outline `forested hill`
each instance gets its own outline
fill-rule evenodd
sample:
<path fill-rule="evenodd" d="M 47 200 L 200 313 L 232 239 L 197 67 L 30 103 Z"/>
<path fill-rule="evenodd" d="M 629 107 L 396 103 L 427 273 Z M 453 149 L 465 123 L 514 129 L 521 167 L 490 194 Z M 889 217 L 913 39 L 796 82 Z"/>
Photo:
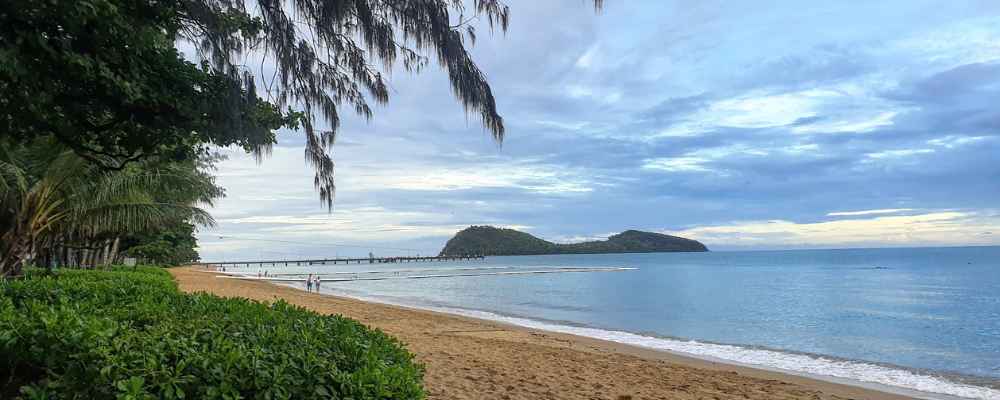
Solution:
<path fill-rule="evenodd" d="M 698 252 L 709 251 L 704 244 L 694 240 L 656 233 L 630 230 L 611 236 L 607 240 L 565 244 L 558 244 L 541 239 L 527 233 L 511 229 L 498 228 L 490 226 L 473 226 L 459 232 L 448 241 L 440 253 L 441 256 L 476 255 L 520 255 L 565 254 L 628 253 L 655 252 Z"/>

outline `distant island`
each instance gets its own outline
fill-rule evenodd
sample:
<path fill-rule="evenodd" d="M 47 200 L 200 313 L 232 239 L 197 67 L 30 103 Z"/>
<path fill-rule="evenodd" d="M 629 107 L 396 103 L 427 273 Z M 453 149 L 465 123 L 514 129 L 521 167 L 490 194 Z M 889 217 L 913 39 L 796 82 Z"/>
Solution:
<path fill-rule="evenodd" d="M 447 242 L 439 255 L 444 256 L 479 255 L 495 256 L 508 255 L 580 254 L 674 252 L 704 252 L 709 250 L 705 245 L 697 241 L 685 238 L 657 233 L 629 230 L 613 235 L 602 241 L 591 241 L 567 244 L 554 243 L 517 230 L 485 226 L 472 226 L 459 232 Z"/>

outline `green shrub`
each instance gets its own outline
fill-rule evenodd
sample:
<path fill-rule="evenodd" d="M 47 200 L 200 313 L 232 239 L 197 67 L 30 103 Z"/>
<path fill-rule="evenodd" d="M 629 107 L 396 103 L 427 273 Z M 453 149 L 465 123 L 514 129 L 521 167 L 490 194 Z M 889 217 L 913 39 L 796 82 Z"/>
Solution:
<path fill-rule="evenodd" d="M 34 271 L 25 279 L 0 284 L 0 398 L 51 399 L 423 399 L 422 369 L 395 339 L 341 316 L 325 316 L 282 302 L 269 305 L 244 299 L 180 293 L 166 270 L 141 267 L 135 270 L 91 271 L 65 270 L 51 277 Z"/>

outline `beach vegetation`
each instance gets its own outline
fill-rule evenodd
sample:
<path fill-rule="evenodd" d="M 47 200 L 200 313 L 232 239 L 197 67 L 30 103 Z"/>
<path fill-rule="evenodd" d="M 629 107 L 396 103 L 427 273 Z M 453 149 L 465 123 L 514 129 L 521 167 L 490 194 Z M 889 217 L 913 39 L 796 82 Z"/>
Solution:
<path fill-rule="evenodd" d="M 60 270 L 54 273 L 29 268 L 24 279 L 0 281 L 0 398 L 9 399 L 373 399 L 423 399 L 422 369 L 396 339 L 340 316 L 322 315 L 281 301 L 267 304 L 240 298 L 223 298 L 203 293 L 181 294 L 169 273 L 160 268 L 142 267 L 106 270 Z"/>
<path fill-rule="evenodd" d="M 191 257 L 182 246 L 193 246 L 191 223 L 209 225 L 214 223 L 212 217 L 197 205 L 208 204 L 224 193 L 205 168 L 211 157 L 182 161 L 148 158 L 119 170 L 104 170 L 50 138 L 40 138 L 26 144 L 0 140 L 4 147 L 0 152 L 0 276 L 18 275 L 24 265 L 55 266 L 94 266 L 114 264 L 128 250 L 140 255 L 153 253 L 156 247 L 164 248 L 151 259 L 174 257 L 167 261 Z M 163 240 L 173 232 L 176 244 Z M 182 250 L 172 256 L 164 251 Z"/>

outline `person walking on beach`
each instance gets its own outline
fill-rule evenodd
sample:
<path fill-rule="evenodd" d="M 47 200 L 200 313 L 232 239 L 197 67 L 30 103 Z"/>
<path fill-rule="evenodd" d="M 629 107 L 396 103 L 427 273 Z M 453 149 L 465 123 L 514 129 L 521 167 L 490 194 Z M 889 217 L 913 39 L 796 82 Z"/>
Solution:
<path fill-rule="evenodd" d="M 317 276 L 314 283 L 315 290 L 318 294 L 320 291 L 320 287 L 321 279 Z"/>
<path fill-rule="evenodd" d="M 308 291 L 312 291 L 313 283 L 313 281 L 312 274 L 309 274 L 309 275 L 306 282 L 307 290 Z"/>

